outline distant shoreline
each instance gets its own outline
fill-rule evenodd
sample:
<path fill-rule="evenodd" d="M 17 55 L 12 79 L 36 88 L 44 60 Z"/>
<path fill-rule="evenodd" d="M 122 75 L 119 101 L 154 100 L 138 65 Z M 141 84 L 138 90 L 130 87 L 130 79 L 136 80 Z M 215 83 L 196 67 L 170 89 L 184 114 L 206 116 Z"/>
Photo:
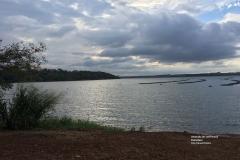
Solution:
<path fill-rule="evenodd" d="M 240 72 L 234 72 L 224 73 L 218 72 L 216 73 L 207 73 L 191 74 L 171 74 L 157 75 L 141 76 L 120 76 L 121 79 L 130 78 L 167 78 L 182 77 L 206 77 L 221 76 L 240 76 Z"/>
<path fill-rule="evenodd" d="M 119 79 L 119 77 L 109 73 L 98 71 L 81 71 L 73 70 L 75 71 L 70 71 L 59 69 L 43 69 L 39 70 L 21 71 L 17 73 L 5 71 L 0 71 L 0 74 L 3 75 L 0 79 L 1 80 L 13 83 L 33 82 L 48 82 L 67 81 L 72 81 L 91 80 L 98 80 L 115 79 Z"/>

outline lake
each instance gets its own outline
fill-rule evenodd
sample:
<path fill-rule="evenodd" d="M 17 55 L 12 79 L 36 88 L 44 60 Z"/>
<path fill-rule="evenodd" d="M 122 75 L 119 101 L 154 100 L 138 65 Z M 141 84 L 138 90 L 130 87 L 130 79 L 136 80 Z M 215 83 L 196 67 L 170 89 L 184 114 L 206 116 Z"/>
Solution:
<path fill-rule="evenodd" d="M 221 86 L 221 84 L 233 82 L 229 78 L 240 80 L 240 76 L 228 77 L 219 77 L 203 77 L 181 78 L 151 78 L 104 80 L 86 81 L 56 82 L 28 83 L 41 88 L 60 92 L 64 95 L 56 108 L 56 114 L 59 116 L 69 116 L 76 119 L 88 119 L 102 124 L 125 128 L 129 129 L 133 127 L 137 128 L 143 126 L 146 131 L 186 131 L 200 133 L 240 133 L 240 85 L 228 86 Z M 187 83 L 179 84 L 178 82 L 159 84 L 139 84 L 146 83 L 164 81 L 180 81 L 190 79 L 189 81 L 197 81 L 200 79 L 206 79 L 206 81 L 195 83 Z"/>

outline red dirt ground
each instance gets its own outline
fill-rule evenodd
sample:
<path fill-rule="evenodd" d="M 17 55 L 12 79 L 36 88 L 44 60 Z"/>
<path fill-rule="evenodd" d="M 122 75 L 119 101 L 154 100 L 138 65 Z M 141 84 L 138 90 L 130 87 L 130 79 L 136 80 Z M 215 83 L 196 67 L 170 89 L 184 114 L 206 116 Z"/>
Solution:
<path fill-rule="evenodd" d="M 240 160 L 240 135 L 235 135 L 221 136 L 217 139 L 208 139 L 213 144 L 203 145 L 196 145 L 190 144 L 191 134 L 187 133 L 166 132 L 152 133 L 131 132 L 115 133 L 107 133 L 99 131 L 15 131 L 17 132 L 3 131 L 0 134 L 0 160 L 73 160 L 77 159 L 84 160 L 158 160 Z"/>

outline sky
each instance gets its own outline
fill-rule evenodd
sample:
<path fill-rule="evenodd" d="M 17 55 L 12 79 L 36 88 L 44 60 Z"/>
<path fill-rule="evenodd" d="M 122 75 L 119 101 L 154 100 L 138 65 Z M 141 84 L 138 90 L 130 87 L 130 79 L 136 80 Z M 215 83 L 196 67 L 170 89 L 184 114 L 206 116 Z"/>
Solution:
<path fill-rule="evenodd" d="M 235 72 L 240 71 L 240 0 L 133 0 L 0 0 L 0 37 L 6 44 L 21 41 L 37 43 L 44 42 L 47 46 L 47 51 L 43 53 L 49 62 L 42 67 L 51 68 L 60 68 L 68 70 L 79 70 L 102 71 L 122 76 L 135 75 L 173 74 L 190 73 L 217 72 Z"/>

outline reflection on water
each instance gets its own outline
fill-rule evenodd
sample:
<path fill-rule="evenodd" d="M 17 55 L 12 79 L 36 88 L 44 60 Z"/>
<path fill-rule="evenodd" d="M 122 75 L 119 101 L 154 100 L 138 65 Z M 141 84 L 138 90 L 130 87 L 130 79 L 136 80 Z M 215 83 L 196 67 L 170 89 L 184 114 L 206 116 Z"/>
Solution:
<path fill-rule="evenodd" d="M 199 83 L 187 83 L 181 84 L 175 83 L 157 84 L 139 84 L 164 81 L 178 81 L 185 78 L 138 79 L 126 79 L 110 80 L 88 81 L 64 82 L 30 83 L 39 87 L 53 90 L 58 92 L 62 92 L 65 96 L 57 106 L 56 113 L 61 116 L 67 115 L 77 119 L 87 119 L 99 122 L 103 124 L 117 126 L 127 128 L 144 126 L 147 131 L 188 131 L 195 132 L 218 133 L 240 133 L 240 85 L 230 86 L 221 86 L 221 84 L 228 82 L 225 77 L 203 77 L 199 78 L 191 78 L 191 81 L 197 81 L 200 79 L 207 79 Z M 234 79 L 240 79 L 240 77 L 234 77 Z"/>

